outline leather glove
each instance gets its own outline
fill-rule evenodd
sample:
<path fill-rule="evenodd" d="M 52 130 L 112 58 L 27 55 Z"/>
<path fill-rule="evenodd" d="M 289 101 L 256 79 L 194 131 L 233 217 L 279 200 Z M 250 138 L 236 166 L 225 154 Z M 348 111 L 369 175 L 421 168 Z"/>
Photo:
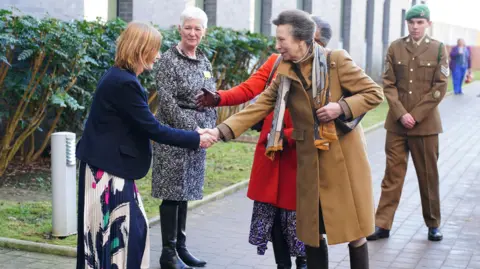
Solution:
<path fill-rule="evenodd" d="M 220 95 L 216 92 L 212 92 L 202 88 L 200 93 L 196 95 L 196 102 L 197 110 L 201 111 L 205 109 L 207 107 L 215 107 L 219 104 L 220 100 Z"/>

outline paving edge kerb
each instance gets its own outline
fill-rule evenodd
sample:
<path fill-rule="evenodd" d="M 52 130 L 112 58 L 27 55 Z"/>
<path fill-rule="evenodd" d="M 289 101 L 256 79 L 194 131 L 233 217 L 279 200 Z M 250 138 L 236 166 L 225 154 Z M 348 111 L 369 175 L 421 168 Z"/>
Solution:
<path fill-rule="evenodd" d="M 53 245 L 54 244 L 40 243 L 15 239 L 0 237 L 0 248 L 6 248 L 34 252 L 56 255 L 71 257 L 76 257 L 76 248 L 72 247 Z M 223 198 L 248 186 L 249 180 L 245 180 L 206 196 L 202 200 L 190 202 L 188 209 L 191 210 L 200 206 Z M 364 129 L 364 133 L 369 133 L 383 126 L 385 121 L 383 121 Z M 149 227 L 159 223 L 160 219 L 159 216 L 149 219 Z M 448 92 L 446 96 L 452 95 L 452 92 Z"/>
<path fill-rule="evenodd" d="M 76 248 L 72 247 L 55 245 L 51 244 L 44 243 L 40 243 L 22 240 L 0 237 L 0 248 L 6 248 L 34 252 L 56 255 L 71 257 L 76 257 Z M 190 202 L 188 209 L 191 210 L 207 203 L 215 201 L 223 198 L 228 195 L 236 192 L 240 190 L 245 188 L 248 184 L 249 180 L 245 180 L 206 196 L 202 200 Z M 149 227 L 159 223 L 160 219 L 158 216 L 153 218 L 149 219 Z"/>

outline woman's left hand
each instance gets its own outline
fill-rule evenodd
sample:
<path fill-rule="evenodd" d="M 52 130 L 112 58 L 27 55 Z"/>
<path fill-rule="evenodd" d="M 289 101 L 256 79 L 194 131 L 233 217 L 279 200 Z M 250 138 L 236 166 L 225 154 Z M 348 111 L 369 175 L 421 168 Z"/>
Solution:
<path fill-rule="evenodd" d="M 321 108 L 316 111 L 316 113 L 318 120 L 322 123 L 326 123 L 336 119 L 337 118 L 344 113 L 341 107 L 338 103 L 334 102 L 330 102 L 330 103 Z"/>

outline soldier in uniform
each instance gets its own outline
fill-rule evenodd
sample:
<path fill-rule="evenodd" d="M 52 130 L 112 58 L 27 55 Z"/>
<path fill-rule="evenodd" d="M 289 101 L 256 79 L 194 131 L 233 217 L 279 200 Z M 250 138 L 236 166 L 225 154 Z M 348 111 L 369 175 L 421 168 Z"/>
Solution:
<path fill-rule="evenodd" d="M 424 220 L 428 229 L 428 239 L 432 241 L 441 241 L 443 236 L 439 229 L 440 223 L 439 178 L 437 164 L 439 154 L 438 135 L 442 130 L 440 115 L 437 106 L 446 94 L 449 69 L 445 46 L 440 42 L 429 37 L 426 33 L 426 29 L 431 25 L 430 18 L 430 11 L 426 5 L 416 5 L 407 12 L 406 17 L 408 24 L 409 36 L 396 40 L 390 45 L 386 58 L 384 77 L 384 93 L 390 106 L 385 125 L 387 131 L 385 148 L 386 154 L 386 171 L 381 185 L 382 191 L 380 200 L 376 213 L 376 228 L 374 233 L 366 239 L 375 240 L 382 238 L 388 238 L 396 210 L 398 206 L 406 173 L 409 153 L 411 152 L 418 179 Z"/>

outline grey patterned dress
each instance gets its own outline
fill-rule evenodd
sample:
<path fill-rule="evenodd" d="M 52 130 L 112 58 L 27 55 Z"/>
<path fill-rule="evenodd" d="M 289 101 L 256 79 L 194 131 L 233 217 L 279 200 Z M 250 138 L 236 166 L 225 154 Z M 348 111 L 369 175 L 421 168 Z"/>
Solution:
<path fill-rule="evenodd" d="M 195 95 L 199 93 L 202 87 L 214 91 L 216 90 L 215 81 L 212 75 L 211 63 L 201 51 L 196 52 L 197 59 L 190 58 L 179 52 L 176 47 L 172 47 L 164 53 L 155 68 L 159 103 L 159 107 L 156 117 L 161 123 L 174 128 L 189 130 L 194 130 L 198 127 L 203 128 L 214 128 L 217 116 L 215 109 L 209 108 L 202 112 L 195 110 Z M 203 190 L 205 167 L 206 151 L 202 149 L 193 150 L 174 147 L 154 143 L 152 178 L 152 196 L 164 200 L 184 201 L 199 200 L 203 198 Z"/>

